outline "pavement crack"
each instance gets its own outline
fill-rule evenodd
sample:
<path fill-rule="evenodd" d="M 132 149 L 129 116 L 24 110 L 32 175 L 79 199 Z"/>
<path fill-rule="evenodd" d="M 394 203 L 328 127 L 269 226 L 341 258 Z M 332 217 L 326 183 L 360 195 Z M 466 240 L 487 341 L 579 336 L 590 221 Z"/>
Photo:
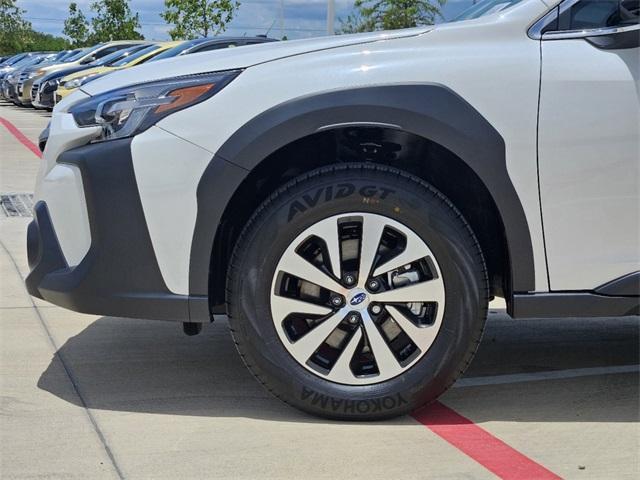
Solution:
<path fill-rule="evenodd" d="M 113 468 L 119 479 L 124 480 L 125 477 L 104 435 L 81 392 L 78 382 L 69 366 L 60 352 L 60 348 L 56 343 L 48 326 L 37 306 L 30 295 L 28 295 L 29 300 L 47 337 L 50 344 L 54 350 L 54 356 L 58 358 L 72 386 L 78 397 L 89 420 L 112 465 Z M 14 258 L 0 238 L 0 245 L 10 260 L 17 274 L 22 281 L 24 286 L 24 278 Z"/>

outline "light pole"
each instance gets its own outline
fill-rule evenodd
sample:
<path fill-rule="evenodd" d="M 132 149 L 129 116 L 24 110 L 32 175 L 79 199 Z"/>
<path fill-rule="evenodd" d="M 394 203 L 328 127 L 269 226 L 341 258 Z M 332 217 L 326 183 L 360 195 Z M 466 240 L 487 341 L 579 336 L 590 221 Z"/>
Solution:
<path fill-rule="evenodd" d="M 335 35 L 335 0 L 328 0 L 327 11 L 327 35 Z"/>
<path fill-rule="evenodd" d="M 284 33 L 284 0 L 280 0 L 280 35 L 281 39 L 283 39 L 285 34 Z"/>

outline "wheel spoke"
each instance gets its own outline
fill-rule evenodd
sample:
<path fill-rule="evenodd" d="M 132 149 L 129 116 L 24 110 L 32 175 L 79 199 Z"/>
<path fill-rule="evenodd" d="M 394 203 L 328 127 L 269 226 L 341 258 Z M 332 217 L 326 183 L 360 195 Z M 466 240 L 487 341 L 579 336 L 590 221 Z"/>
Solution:
<path fill-rule="evenodd" d="M 364 311 L 361 314 L 367 337 L 379 371 L 379 374 L 385 377 L 394 376 L 402 372 L 402 368 L 390 348 L 387 344 L 368 312 Z"/>
<path fill-rule="evenodd" d="M 334 219 L 330 218 L 319 223 L 310 229 L 310 233 L 324 240 L 328 251 L 330 263 L 333 273 L 337 278 L 341 278 L 340 243 L 338 233 L 338 222 Z"/>
<path fill-rule="evenodd" d="M 362 337 L 362 331 L 359 327 L 354 333 L 340 355 L 330 372 L 327 378 L 338 383 L 355 383 L 357 380 L 350 368 L 350 363 Z"/>
<path fill-rule="evenodd" d="M 396 308 L 390 305 L 385 307 L 391 316 L 408 336 L 410 337 L 414 344 L 424 351 L 430 347 L 434 340 L 439 330 L 438 326 L 434 325 L 422 327 L 417 326 L 401 312 Z"/>
<path fill-rule="evenodd" d="M 328 275 L 293 251 L 287 251 L 283 257 L 279 265 L 280 270 L 334 292 L 342 292 L 344 289 L 341 285 Z"/>
<path fill-rule="evenodd" d="M 404 303 L 427 302 L 433 302 L 442 303 L 444 300 L 444 287 L 441 279 L 434 279 L 426 281 L 412 284 L 408 286 L 394 289 L 371 295 L 372 301 L 383 303 Z"/>
<path fill-rule="evenodd" d="M 344 312 L 339 312 L 328 318 L 294 343 L 289 346 L 289 349 L 293 355 L 299 361 L 305 363 L 310 357 L 338 325 L 344 317 Z"/>
<path fill-rule="evenodd" d="M 406 247 L 402 253 L 386 262 L 382 265 L 377 267 L 372 276 L 378 276 L 406 265 L 431 255 L 429 248 L 424 243 L 416 234 L 411 231 L 404 232 L 406 239 Z"/>
<path fill-rule="evenodd" d="M 303 301 L 277 295 L 273 295 L 271 300 L 272 310 L 275 319 L 282 320 L 292 313 L 297 313 L 317 315 L 327 315 L 332 311 L 330 308 Z"/>
<path fill-rule="evenodd" d="M 358 287 L 364 288 L 376 257 L 380 242 L 386 223 L 383 217 L 375 216 L 367 216 L 363 217 L 359 267 L 358 280 Z"/>

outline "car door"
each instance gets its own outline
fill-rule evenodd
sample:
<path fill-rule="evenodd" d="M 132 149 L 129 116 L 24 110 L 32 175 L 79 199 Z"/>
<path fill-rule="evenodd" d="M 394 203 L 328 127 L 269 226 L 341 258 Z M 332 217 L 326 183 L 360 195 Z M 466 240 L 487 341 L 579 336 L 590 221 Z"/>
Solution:
<path fill-rule="evenodd" d="M 551 13 L 540 30 L 542 63 L 539 121 L 539 176 L 542 213 L 550 286 L 553 291 L 592 290 L 608 282 L 640 269 L 640 88 L 638 0 L 567 0 Z"/>

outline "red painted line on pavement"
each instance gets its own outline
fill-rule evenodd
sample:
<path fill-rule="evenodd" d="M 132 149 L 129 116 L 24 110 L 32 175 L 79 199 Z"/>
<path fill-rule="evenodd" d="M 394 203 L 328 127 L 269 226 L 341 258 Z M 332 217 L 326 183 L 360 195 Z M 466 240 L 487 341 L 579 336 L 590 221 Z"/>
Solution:
<path fill-rule="evenodd" d="M 2 117 L 0 117 L 0 123 L 21 143 L 35 154 L 40 159 L 42 155 L 38 147 L 30 140 L 14 125 L 9 121 Z"/>
<path fill-rule="evenodd" d="M 437 402 L 416 412 L 411 416 L 426 427 L 500 478 L 506 480 L 557 480 L 561 478 L 541 465 L 527 457 L 458 413 L 439 402 Z"/>

